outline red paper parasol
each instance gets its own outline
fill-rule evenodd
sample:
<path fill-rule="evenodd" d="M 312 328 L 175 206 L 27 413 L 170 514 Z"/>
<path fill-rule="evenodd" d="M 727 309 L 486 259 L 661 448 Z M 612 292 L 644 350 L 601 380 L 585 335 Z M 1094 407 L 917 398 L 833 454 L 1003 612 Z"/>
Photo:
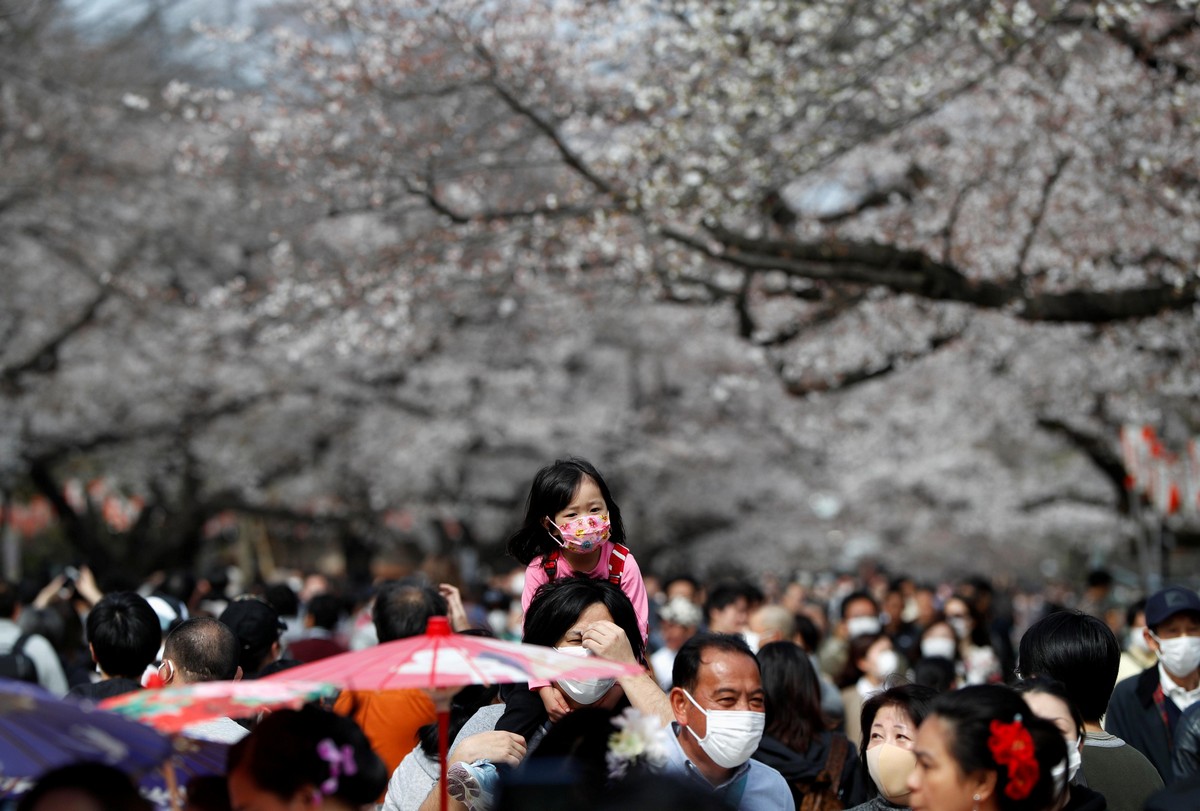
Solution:
<path fill-rule="evenodd" d="M 532 681 L 581 680 L 639 675 L 644 672 L 641 665 L 617 662 L 597 657 L 581 657 L 560 653 L 548 647 L 452 633 L 447 617 L 434 617 L 429 620 L 426 634 L 385 643 L 364 650 L 348 652 L 286 670 L 259 680 L 265 682 L 283 678 L 330 682 L 344 689 L 367 691 L 381 691 L 395 689 L 431 689 Z M 441 808 L 446 809 L 446 768 L 449 717 L 448 700 L 438 700 Z"/>

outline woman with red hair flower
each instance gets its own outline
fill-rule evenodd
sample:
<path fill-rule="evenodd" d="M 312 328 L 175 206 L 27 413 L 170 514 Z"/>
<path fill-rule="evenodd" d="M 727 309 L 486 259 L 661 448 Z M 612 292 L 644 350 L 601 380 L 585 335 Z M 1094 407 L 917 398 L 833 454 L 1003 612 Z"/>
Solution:
<path fill-rule="evenodd" d="M 1063 736 L 1052 723 L 1036 717 L 1015 690 L 997 685 L 971 686 L 938 696 L 918 731 L 915 748 L 917 767 L 909 778 L 910 800 L 913 811 L 1056 811 L 1066 796 L 1067 754 Z"/>

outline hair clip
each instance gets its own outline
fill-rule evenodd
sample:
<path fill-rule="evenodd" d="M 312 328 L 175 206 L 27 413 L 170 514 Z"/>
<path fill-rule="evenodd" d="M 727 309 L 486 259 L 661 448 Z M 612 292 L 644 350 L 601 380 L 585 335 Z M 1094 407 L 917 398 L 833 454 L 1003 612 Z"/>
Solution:
<path fill-rule="evenodd" d="M 317 745 L 317 753 L 318 757 L 329 764 L 329 777 L 320 784 L 317 791 L 323 796 L 330 796 L 336 792 L 338 788 L 340 776 L 354 776 L 357 772 L 357 765 L 352 747 L 348 744 L 338 747 L 331 738 L 323 738 Z"/>

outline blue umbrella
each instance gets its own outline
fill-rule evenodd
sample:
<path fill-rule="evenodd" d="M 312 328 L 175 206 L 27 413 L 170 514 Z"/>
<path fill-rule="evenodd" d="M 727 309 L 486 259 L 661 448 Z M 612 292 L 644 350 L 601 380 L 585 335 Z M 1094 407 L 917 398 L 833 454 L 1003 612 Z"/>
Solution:
<path fill-rule="evenodd" d="M 50 769 L 81 761 L 94 761 L 114 766 L 130 774 L 138 775 L 158 767 L 173 753 L 172 740 L 155 730 L 115 714 L 95 709 L 89 704 L 59 699 L 35 685 L 7 679 L 0 679 L 0 778 L 7 784 L 26 778 L 35 778 Z"/>
<path fill-rule="evenodd" d="M 177 736 L 174 740 L 174 753 L 164 766 L 146 774 L 139 782 L 139 788 L 142 795 L 160 809 L 178 808 L 178 787 L 186 787 L 192 778 L 210 775 L 225 775 L 229 744 L 188 738 Z"/>

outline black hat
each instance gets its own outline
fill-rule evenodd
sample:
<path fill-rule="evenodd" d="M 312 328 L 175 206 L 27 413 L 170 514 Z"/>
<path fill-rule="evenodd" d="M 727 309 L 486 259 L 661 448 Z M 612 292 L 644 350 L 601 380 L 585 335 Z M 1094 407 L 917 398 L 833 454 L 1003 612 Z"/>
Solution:
<path fill-rule="evenodd" d="M 280 638 L 280 634 L 287 627 L 273 607 L 259 599 L 251 597 L 236 599 L 227 606 L 218 619 L 235 633 L 241 648 L 246 651 L 266 650 Z"/>
<path fill-rule="evenodd" d="M 1153 628 L 1164 622 L 1176 614 L 1183 612 L 1192 612 L 1200 617 L 1200 596 L 1190 589 L 1182 587 L 1171 587 L 1160 590 L 1147 599 L 1145 609 L 1146 626 Z"/>

